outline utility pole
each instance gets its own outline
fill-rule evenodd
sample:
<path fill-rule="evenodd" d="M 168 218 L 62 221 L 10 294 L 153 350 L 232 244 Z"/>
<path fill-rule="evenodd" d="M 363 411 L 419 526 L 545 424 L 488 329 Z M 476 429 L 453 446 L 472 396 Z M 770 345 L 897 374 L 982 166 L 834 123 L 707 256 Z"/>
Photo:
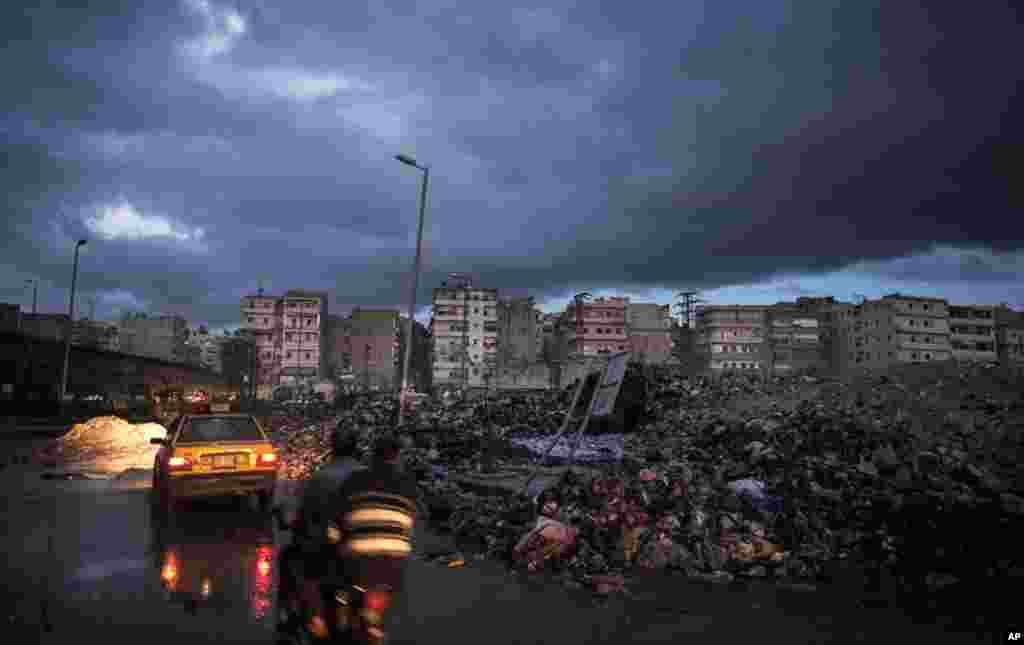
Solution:
<path fill-rule="evenodd" d="M 68 322 L 66 327 L 64 355 L 63 367 L 59 392 L 60 397 L 59 404 L 63 405 L 67 389 L 68 381 L 69 365 L 72 333 L 74 316 L 75 294 L 78 270 L 79 252 L 80 248 L 88 243 L 85 239 L 77 240 L 74 250 L 73 270 L 69 303 L 69 307 Z"/>
<path fill-rule="evenodd" d="M 32 280 L 26 280 L 26 284 L 33 284 L 32 314 L 37 314 L 37 304 L 38 286 L 38 282 L 37 278 Z"/>

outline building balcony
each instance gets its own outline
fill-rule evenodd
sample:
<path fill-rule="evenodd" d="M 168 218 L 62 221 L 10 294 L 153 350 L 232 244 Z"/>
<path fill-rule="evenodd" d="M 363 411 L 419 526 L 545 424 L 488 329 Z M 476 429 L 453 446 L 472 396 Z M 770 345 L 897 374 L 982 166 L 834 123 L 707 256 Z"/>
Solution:
<path fill-rule="evenodd" d="M 995 346 L 996 341 L 995 336 L 969 335 L 954 335 L 949 339 L 951 347 L 959 343 L 972 347 L 979 342 Z"/>

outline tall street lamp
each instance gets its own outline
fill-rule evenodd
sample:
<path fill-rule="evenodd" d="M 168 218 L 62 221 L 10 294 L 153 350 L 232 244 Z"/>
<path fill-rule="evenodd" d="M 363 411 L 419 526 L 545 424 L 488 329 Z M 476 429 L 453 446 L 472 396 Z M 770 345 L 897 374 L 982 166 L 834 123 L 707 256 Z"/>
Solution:
<path fill-rule="evenodd" d="M 77 278 L 79 254 L 80 248 L 88 243 L 85 239 L 81 239 L 76 242 L 74 253 L 73 270 L 69 302 L 69 310 L 67 328 L 65 336 L 65 349 L 61 382 L 59 391 L 61 404 L 63 404 L 67 389 L 69 364 L 72 334 L 74 315 L 75 294 Z"/>
<path fill-rule="evenodd" d="M 429 177 L 429 167 L 420 165 L 411 157 L 404 155 L 397 155 L 395 159 L 404 164 L 420 170 L 423 174 L 420 198 L 419 216 L 415 257 L 413 271 L 413 279 L 410 294 L 408 317 L 402 375 L 401 389 L 399 395 L 399 407 L 402 403 L 408 384 L 408 376 L 413 338 L 415 306 L 418 287 L 420 268 L 422 239 Z"/>
<path fill-rule="evenodd" d="M 26 280 L 26 284 L 33 284 L 32 314 L 37 314 L 37 306 L 38 284 L 38 279 L 30 279 Z"/>

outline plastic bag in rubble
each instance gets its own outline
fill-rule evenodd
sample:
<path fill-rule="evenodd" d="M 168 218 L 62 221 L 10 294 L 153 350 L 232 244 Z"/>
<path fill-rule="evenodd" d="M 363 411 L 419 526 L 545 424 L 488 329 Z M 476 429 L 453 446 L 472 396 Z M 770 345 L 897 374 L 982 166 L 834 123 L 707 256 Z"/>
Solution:
<path fill-rule="evenodd" d="M 751 497 L 754 500 L 764 499 L 765 495 L 764 490 L 765 486 L 764 482 L 752 479 L 744 479 L 730 482 L 727 487 L 738 495 Z"/>
<path fill-rule="evenodd" d="M 522 537 L 513 549 L 513 557 L 516 562 L 526 565 L 527 569 L 532 572 L 542 569 L 545 562 L 554 559 L 558 559 L 565 556 L 576 546 L 577 530 L 569 527 L 555 520 L 542 516 L 537 519 L 535 527 Z"/>

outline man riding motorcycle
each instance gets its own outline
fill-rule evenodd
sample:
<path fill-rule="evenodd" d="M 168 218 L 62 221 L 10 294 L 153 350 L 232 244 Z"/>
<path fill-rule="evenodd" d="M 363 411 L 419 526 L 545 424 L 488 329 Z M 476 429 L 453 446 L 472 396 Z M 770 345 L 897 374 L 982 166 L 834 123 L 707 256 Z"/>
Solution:
<path fill-rule="evenodd" d="M 293 542 L 281 555 L 282 566 L 289 575 L 282 576 L 280 596 L 287 604 L 288 610 L 282 618 L 281 629 L 289 631 L 295 628 L 305 606 L 308 611 L 307 626 L 314 634 L 323 635 L 326 631 L 319 587 L 320 580 L 326 573 L 327 565 L 335 556 L 328 538 L 329 523 L 333 518 L 335 502 L 334 495 L 353 473 L 365 467 L 357 460 L 358 444 L 357 434 L 346 429 L 343 422 L 339 422 L 332 435 L 332 460 L 317 470 L 305 487 L 294 524 Z M 302 581 L 302 589 L 295 588 L 294 581 Z"/>
<path fill-rule="evenodd" d="M 351 584 L 366 589 L 386 588 L 389 594 L 402 590 L 405 565 L 411 550 L 411 534 L 416 515 L 418 488 L 415 480 L 400 468 L 401 443 L 393 438 L 384 438 L 376 441 L 372 465 L 369 469 L 355 468 L 346 470 L 341 459 L 322 470 L 325 474 L 312 480 L 303 501 L 299 527 L 303 537 L 295 554 L 289 558 L 296 578 L 303 580 L 302 589 L 287 595 L 293 600 L 291 618 L 280 626 L 285 630 L 295 629 L 298 615 L 306 614 L 306 629 L 319 639 L 328 636 L 327 616 L 320 587 L 321 577 L 330 574 L 330 563 L 340 563 L 340 574 Z M 336 457 L 346 452 L 339 446 Z"/>
<path fill-rule="evenodd" d="M 371 468 L 354 473 L 342 486 L 338 494 L 340 523 L 342 532 L 341 547 L 346 575 L 353 584 L 365 587 L 384 585 L 396 593 L 404 587 L 405 568 L 411 552 L 412 532 L 417 513 L 418 486 L 414 477 L 401 468 L 402 443 L 393 437 L 383 437 L 376 442 Z"/>

